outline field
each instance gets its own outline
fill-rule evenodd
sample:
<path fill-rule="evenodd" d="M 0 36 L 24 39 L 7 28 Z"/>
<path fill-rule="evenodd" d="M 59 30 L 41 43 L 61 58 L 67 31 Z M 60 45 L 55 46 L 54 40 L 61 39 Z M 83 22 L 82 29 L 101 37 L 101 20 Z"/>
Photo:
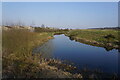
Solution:
<path fill-rule="evenodd" d="M 112 48 L 118 48 L 119 39 L 118 34 L 119 31 L 117 30 L 111 30 L 103 29 L 105 30 L 92 29 L 66 30 L 57 30 L 41 28 L 42 29 L 38 28 L 34 31 L 36 32 L 30 32 L 29 30 L 25 29 L 13 29 L 15 28 L 8 30 L 3 30 L 2 39 L 3 42 L 2 47 L 3 54 L 2 52 L 2 57 L 3 65 L 2 63 L 3 70 L 2 74 L 3 78 L 32 78 L 30 77 L 35 78 L 79 78 L 87 76 L 88 77 L 87 71 L 83 71 L 82 73 L 78 74 L 76 74 L 72 73 L 72 69 L 73 71 L 77 68 L 76 67 L 63 63 L 59 60 L 51 59 L 44 58 L 41 54 L 43 53 L 37 54 L 32 54 L 32 50 L 37 46 L 41 45 L 48 41 L 50 39 L 52 39 L 54 34 L 64 34 L 72 39 L 76 39 L 75 40 L 86 44 L 103 47 L 108 47 L 108 46 L 104 46 L 109 44 L 109 46 L 110 48 L 110 44 Z M 99 72 L 96 73 L 92 72 L 93 73 L 97 75 Z M 100 45 L 103 44 L 105 44 L 104 45 Z M 88 73 L 90 73 L 89 71 Z"/>

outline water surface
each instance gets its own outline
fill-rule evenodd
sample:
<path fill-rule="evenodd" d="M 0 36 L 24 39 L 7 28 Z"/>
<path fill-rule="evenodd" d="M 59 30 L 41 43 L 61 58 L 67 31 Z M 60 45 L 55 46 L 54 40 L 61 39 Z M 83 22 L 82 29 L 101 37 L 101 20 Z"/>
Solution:
<path fill-rule="evenodd" d="M 50 57 L 62 60 L 66 60 L 74 63 L 74 64 L 77 68 L 81 69 L 85 67 L 88 67 L 90 69 L 94 69 L 92 70 L 99 69 L 104 72 L 109 73 L 117 73 L 118 71 L 118 51 L 114 49 L 110 51 L 106 51 L 105 48 L 92 46 L 91 45 L 87 45 L 79 42 L 77 42 L 74 40 L 70 40 L 69 37 L 68 37 L 63 34 L 61 35 L 56 35 L 55 34 L 54 39 L 50 40 L 42 46 L 39 46 L 32 51 L 35 53 L 41 53 L 46 56 L 52 58 Z"/>

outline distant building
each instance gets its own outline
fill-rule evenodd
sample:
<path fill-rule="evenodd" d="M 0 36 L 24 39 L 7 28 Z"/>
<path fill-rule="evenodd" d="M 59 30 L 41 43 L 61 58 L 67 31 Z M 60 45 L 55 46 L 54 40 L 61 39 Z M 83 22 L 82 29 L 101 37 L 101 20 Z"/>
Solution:
<path fill-rule="evenodd" d="M 43 24 L 40 26 L 43 28 L 45 28 L 45 25 Z"/>

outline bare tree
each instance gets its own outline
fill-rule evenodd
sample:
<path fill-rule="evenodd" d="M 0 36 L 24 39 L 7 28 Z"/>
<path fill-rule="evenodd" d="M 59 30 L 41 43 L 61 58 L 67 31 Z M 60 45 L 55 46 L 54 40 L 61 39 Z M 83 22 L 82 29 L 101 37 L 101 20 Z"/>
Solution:
<path fill-rule="evenodd" d="M 30 26 L 33 26 L 31 27 L 35 26 L 35 22 L 33 20 Z"/>
<path fill-rule="evenodd" d="M 20 21 L 22 20 L 18 20 L 17 26 L 18 25 L 19 26 L 23 26 L 22 22 Z"/>

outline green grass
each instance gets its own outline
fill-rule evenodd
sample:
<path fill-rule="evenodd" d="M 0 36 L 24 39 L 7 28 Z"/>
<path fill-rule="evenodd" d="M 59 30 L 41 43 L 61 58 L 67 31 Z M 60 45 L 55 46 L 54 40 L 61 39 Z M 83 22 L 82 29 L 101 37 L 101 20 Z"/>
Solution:
<path fill-rule="evenodd" d="M 69 36 L 75 39 L 75 38 L 80 39 L 87 40 L 92 42 L 95 41 L 99 43 L 106 44 L 107 43 L 111 43 L 113 46 L 118 45 L 119 41 L 118 32 L 120 31 L 116 30 L 112 30 L 106 29 L 102 30 L 94 29 L 80 29 L 78 30 L 72 30 L 67 33 L 67 36 Z M 109 35 L 110 35 L 111 35 L 115 37 L 116 38 L 110 38 L 109 40 L 106 38 L 104 37 Z"/>

